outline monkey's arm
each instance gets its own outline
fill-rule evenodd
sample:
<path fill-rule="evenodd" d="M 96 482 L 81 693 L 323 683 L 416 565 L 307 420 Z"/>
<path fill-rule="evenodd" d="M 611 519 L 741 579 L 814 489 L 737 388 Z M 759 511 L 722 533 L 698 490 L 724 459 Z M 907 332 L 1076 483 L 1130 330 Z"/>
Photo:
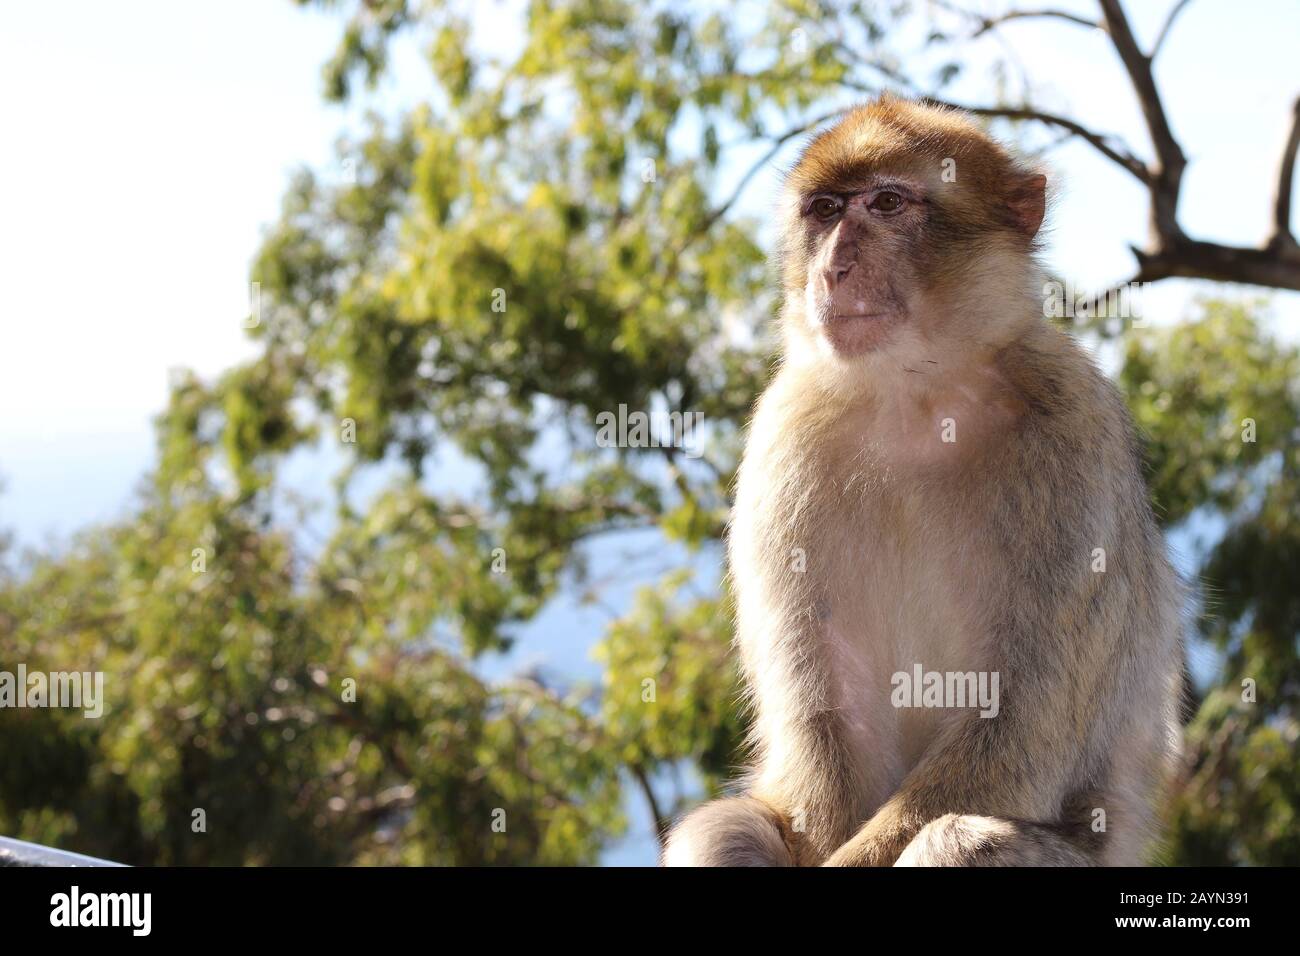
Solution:
<path fill-rule="evenodd" d="M 1031 752 L 1047 755 L 1051 746 L 1071 747 L 1072 741 L 1044 745 L 998 733 L 996 729 L 984 729 L 992 721 L 966 721 L 957 733 L 935 746 L 907 778 L 893 797 L 836 852 L 823 864 L 830 866 L 891 866 L 926 826 L 947 817 L 988 818 L 1003 821 L 1051 821 L 1058 812 L 1063 789 L 1057 785 L 1063 776 L 1059 762 L 1031 758 Z M 1021 728 L 1030 739 L 1037 733 L 1031 728 Z"/>
<path fill-rule="evenodd" d="M 829 858 L 826 865 L 891 866 L 923 826 L 948 814 L 975 815 L 1013 820 L 1051 822 L 1058 816 L 1076 763 L 1087 748 L 1086 733 L 1095 718 L 1098 672 L 1078 673 L 1078 659 L 1059 650 L 1064 641 L 1090 637 L 1076 632 L 1054 638 L 1022 632 L 1010 637 L 1014 641 L 1030 641 L 1047 646 L 1035 654 L 1019 655 L 1011 648 L 1001 666 L 1001 710 L 996 717 L 982 718 L 974 711 L 964 711 L 928 750 L 897 791 L 853 837 Z"/>

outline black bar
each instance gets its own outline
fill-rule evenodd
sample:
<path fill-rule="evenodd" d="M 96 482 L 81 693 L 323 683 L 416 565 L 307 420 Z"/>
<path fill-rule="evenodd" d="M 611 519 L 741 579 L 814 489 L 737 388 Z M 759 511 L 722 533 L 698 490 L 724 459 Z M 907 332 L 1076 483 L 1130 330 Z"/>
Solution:
<path fill-rule="evenodd" d="M 0 926 L 7 943 L 29 936 L 66 943 L 69 934 L 80 934 L 79 944 L 137 940 L 131 925 L 89 927 L 52 924 L 72 903 L 96 894 L 149 893 L 149 937 L 171 948 L 285 940 L 298 946 L 318 941 L 334 949 L 350 940 L 366 944 L 483 946 L 512 936 L 537 947 L 578 943 L 580 950 L 661 945 L 758 934 L 769 941 L 795 933 L 808 944 L 845 935 L 871 950 L 871 939 L 913 940 L 912 952 L 929 952 L 934 941 L 950 938 L 985 947 L 996 941 L 1046 942 L 1056 948 L 1099 937 L 1184 944 L 1192 939 L 1212 940 L 1218 949 L 1261 932 L 1271 939 L 1286 939 L 1295 923 L 1292 871 L 1271 869 L 953 870 L 830 870 L 670 871 L 647 869 L 311 869 L 167 868 L 23 869 L 0 869 Z M 1206 929 L 1188 923 L 1212 920 Z"/>

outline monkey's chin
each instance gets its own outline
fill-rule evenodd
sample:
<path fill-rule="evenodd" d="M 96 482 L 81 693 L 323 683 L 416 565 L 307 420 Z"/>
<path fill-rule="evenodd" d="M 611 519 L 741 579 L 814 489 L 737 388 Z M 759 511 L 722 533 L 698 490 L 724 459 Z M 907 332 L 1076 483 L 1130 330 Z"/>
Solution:
<path fill-rule="evenodd" d="M 879 312 L 875 313 L 830 316 L 821 323 L 822 336 L 834 354 L 842 358 L 852 358 L 876 351 L 889 340 L 899 319 L 897 312 Z"/>

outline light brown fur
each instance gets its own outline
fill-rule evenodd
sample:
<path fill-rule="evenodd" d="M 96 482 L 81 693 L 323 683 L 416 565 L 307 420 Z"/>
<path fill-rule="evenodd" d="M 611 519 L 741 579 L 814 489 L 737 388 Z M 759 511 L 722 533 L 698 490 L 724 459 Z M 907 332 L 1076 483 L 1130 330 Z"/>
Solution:
<path fill-rule="evenodd" d="M 1181 594 L 1147 503 L 1136 442 L 1122 399 L 1078 345 L 1043 319 L 1034 238 L 1041 215 L 1042 178 L 1022 168 L 980 130 L 957 114 L 888 98 L 857 111 L 811 144 L 787 182 L 782 256 L 784 361 L 756 409 L 740 474 L 729 542 L 729 562 L 737 599 L 737 643 L 755 715 L 748 797 L 713 802 L 685 819 L 670 836 L 664 858 L 669 864 L 1014 865 L 1142 862 L 1153 831 L 1152 805 L 1176 748 Z M 971 708 L 898 708 L 891 701 L 891 676 L 920 664 L 928 671 L 999 673 L 998 716 L 983 719 Z M 890 303 L 887 317 L 865 319 L 840 341 L 830 335 L 828 313 L 846 298 Z M 919 199 L 891 217 L 865 205 L 882 177 L 900 176 Z M 864 200 L 824 226 L 798 211 L 827 187 Z M 957 182 L 940 179 L 941 162 L 956 156 Z M 1106 571 L 1092 569 L 1095 548 L 1105 549 Z M 943 441 L 945 421 L 957 441 Z"/>

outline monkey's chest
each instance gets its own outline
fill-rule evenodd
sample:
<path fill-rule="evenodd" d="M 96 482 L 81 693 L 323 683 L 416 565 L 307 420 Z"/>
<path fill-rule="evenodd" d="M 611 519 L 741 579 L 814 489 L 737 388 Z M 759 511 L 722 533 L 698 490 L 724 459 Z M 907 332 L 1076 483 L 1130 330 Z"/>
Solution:
<path fill-rule="evenodd" d="M 796 685 L 811 688 L 809 707 L 830 714 L 848 752 L 861 755 L 867 791 L 886 799 L 958 709 L 971 703 L 925 693 L 927 686 L 948 687 L 953 676 L 986 671 L 980 623 L 991 557 L 968 522 L 922 488 L 907 488 L 881 463 L 862 456 L 845 468 L 824 471 L 818 478 L 780 482 L 791 494 L 755 502 L 755 512 L 736 521 L 754 525 L 749 540 L 769 557 L 761 563 L 756 601 L 779 621 L 809 623 L 796 640 L 788 640 L 789 630 L 748 629 L 757 640 L 772 642 L 759 656 L 774 660 Z"/>
<path fill-rule="evenodd" d="M 870 507 L 859 510 L 858 523 L 844 525 L 842 548 L 856 556 L 826 570 L 818 643 L 825 660 L 829 701 L 856 745 L 867 749 L 887 746 L 896 758 L 899 774 L 909 770 L 950 715 L 947 708 L 956 702 L 912 693 L 939 678 L 983 669 L 978 585 L 964 565 L 977 549 L 953 536 L 946 539 L 926 518 L 898 521 L 897 513 L 875 516 Z"/>

